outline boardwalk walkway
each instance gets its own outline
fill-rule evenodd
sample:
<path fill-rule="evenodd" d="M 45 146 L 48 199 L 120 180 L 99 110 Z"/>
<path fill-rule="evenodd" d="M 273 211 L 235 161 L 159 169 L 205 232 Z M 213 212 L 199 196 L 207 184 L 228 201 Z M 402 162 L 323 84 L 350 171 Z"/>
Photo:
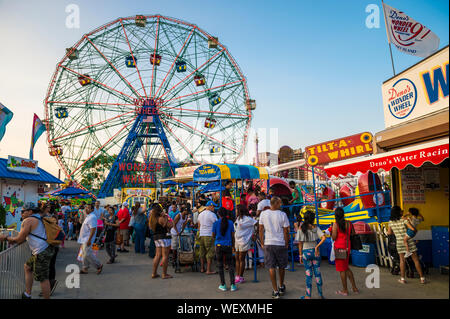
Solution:
<path fill-rule="evenodd" d="M 169 266 L 169 273 L 175 277 L 169 280 L 151 279 L 152 260 L 146 255 L 136 255 L 131 246 L 129 253 L 119 253 L 116 264 L 111 265 L 105 264 L 102 274 L 96 275 L 94 269 L 88 275 L 81 275 L 80 288 L 66 288 L 65 282 L 67 274 L 65 270 L 67 265 L 76 263 L 76 257 L 79 245 L 74 241 L 68 241 L 65 249 L 60 249 L 57 261 L 57 279 L 59 283 L 52 298 L 65 299 L 81 298 L 86 299 L 109 298 L 131 299 L 140 298 L 200 299 L 217 298 L 227 298 L 245 299 L 252 298 L 271 299 L 271 287 L 267 270 L 258 269 L 258 283 L 253 283 L 253 270 L 247 270 L 245 275 L 247 282 L 238 286 L 239 290 L 235 292 L 224 292 L 218 291 L 219 279 L 218 275 L 207 275 L 191 272 L 190 268 L 184 269 L 182 274 L 175 274 Z M 361 294 L 347 297 L 337 296 L 334 292 L 340 288 L 340 281 L 339 276 L 335 269 L 324 260 L 321 267 L 324 284 L 323 288 L 325 297 L 341 299 L 350 298 L 360 299 L 433 298 L 449 298 L 449 276 L 440 275 L 437 269 L 431 269 L 429 277 L 430 283 L 423 286 L 419 284 L 419 279 L 411 279 L 405 286 L 396 282 L 398 278 L 391 275 L 386 268 L 380 268 L 380 289 L 369 289 L 364 285 L 367 274 L 363 268 L 352 267 Z M 296 265 L 296 272 L 286 271 L 286 280 L 287 292 L 284 298 L 296 299 L 304 294 L 305 284 L 305 278 L 303 267 Z M 39 284 L 35 283 L 33 289 L 33 298 L 39 298 Z M 99 255 L 101 261 L 107 261 L 105 250 L 100 250 Z M 313 282 L 313 298 L 317 298 L 317 291 Z"/>

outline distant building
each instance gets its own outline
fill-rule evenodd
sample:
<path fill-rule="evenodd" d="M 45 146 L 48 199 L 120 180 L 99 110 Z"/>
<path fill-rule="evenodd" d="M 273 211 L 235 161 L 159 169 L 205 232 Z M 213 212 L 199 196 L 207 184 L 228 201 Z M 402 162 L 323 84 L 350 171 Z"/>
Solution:
<path fill-rule="evenodd" d="M 278 155 L 273 153 L 267 152 L 261 152 L 263 153 L 258 153 L 259 165 L 261 167 L 271 167 L 277 165 L 278 165 Z M 255 159 L 255 163 L 256 165 L 256 161 Z"/>
<path fill-rule="evenodd" d="M 278 153 L 278 160 L 279 164 L 287 163 L 293 161 L 303 159 L 305 155 L 301 148 L 295 150 L 288 146 L 282 146 Z M 309 174 L 305 171 L 306 166 L 302 168 L 292 168 L 288 170 L 284 171 L 278 173 L 279 176 L 286 178 L 294 179 L 299 180 L 305 180 L 312 179 L 312 175 L 308 177 Z"/>

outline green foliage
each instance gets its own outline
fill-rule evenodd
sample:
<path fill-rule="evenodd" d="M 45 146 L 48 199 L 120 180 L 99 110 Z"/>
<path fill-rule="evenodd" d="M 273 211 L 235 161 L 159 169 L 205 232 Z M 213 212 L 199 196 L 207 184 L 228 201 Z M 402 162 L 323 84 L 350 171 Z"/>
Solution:
<path fill-rule="evenodd" d="M 97 194 L 107 176 L 107 174 L 111 168 L 114 162 L 118 155 L 109 156 L 108 154 L 102 153 L 96 157 L 91 159 L 81 168 L 81 172 L 83 177 L 81 181 L 80 181 L 83 186 Z"/>

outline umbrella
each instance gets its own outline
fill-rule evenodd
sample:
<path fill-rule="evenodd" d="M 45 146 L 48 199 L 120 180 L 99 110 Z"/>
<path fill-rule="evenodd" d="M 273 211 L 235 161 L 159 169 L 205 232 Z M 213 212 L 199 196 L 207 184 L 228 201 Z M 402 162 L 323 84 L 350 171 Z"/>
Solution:
<path fill-rule="evenodd" d="M 171 180 L 167 180 L 169 181 L 162 182 L 161 185 L 166 186 L 172 186 L 177 185 L 177 183 Z"/>
<path fill-rule="evenodd" d="M 225 188 L 219 181 L 215 181 L 208 184 L 201 189 L 201 193 L 213 192 L 217 192 L 225 190 Z"/>
<path fill-rule="evenodd" d="M 91 193 L 85 190 L 73 187 L 69 187 L 54 193 L 51 195 L 58 196 L 71 196 L 82 195 L 86 195 Z"/>
<path fill-rule="evenodd" d="M 191 181 L 191 182 L 186 183 L 182 185 L 184 187 L 182 188 L 187 187 L 197 187 L 202 185 L 197 183 Z"/>

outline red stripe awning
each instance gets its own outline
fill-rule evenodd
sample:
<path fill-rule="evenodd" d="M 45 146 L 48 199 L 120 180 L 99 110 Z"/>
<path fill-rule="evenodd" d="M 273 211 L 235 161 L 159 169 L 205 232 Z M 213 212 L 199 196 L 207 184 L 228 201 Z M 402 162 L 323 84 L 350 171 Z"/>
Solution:
<path fill-rule="evenodd" d="M 381 170 L 389 171 L 393 168 L 403 169 L 408 165 L 412 165 L 416 167 L 420 167 L 426 162 L 430 162 L 436 165 L 439 164 L 449 157 L 449 139 L 448 138 L 426 143 L 425 143 L 393 151 L 361 158 L 333 163 L 325 167 L 326 172 L 328 177 L 333 177 L 345 176 L 349 174 L 355 175 L 359 172 L 364 173 L 371 171 L 375 173 Z"/>

